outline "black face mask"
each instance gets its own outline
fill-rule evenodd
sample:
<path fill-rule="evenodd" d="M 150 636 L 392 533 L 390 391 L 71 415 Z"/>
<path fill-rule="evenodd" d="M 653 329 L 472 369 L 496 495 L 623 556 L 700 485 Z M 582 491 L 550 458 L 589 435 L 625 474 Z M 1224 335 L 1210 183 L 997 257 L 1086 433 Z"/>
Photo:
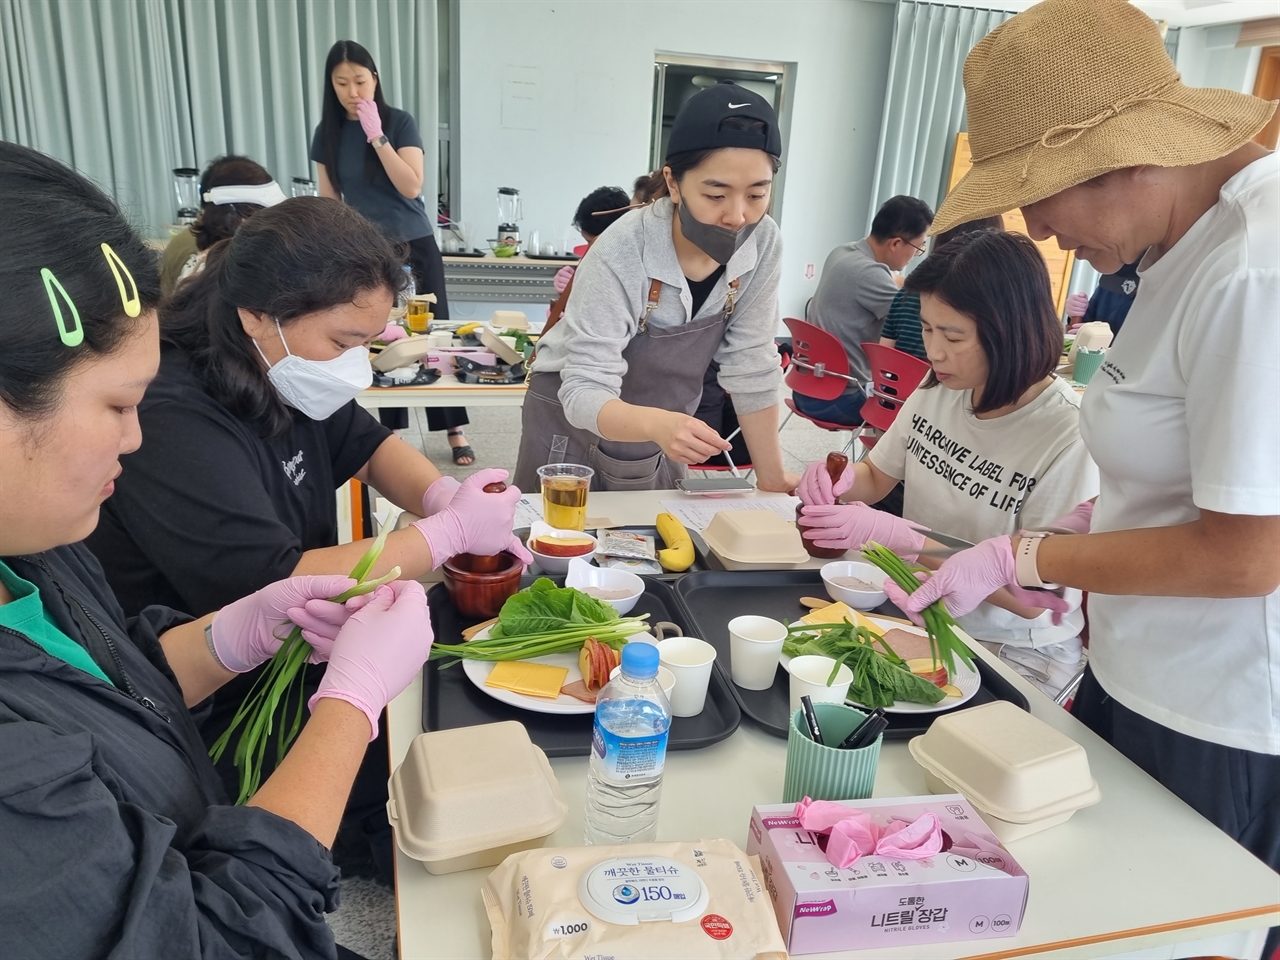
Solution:
<path fill-rule="evenodd" d="M 748 224 L 736 231 L 716 225 L 703 223 L 695 218 L 683 202 L 677 205 L 682 233 L 692 243 L 718 263 L 724 266 L 754 232 L 760 222 Z"/>

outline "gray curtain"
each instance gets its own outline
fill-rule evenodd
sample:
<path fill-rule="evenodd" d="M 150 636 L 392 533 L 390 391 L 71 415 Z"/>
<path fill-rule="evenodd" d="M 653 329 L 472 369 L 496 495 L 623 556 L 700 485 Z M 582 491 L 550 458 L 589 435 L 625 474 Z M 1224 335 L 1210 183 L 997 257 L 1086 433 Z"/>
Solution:
<path fill-rule="evenodd" d="M 943 198 L 957 133 L 965 129 L 963 78 L 964 59 L 975 44 L 990 31 L 1014 15 L 1010 12 L 899 0 L 897 8 L 885 102 L 868 225 L 880 205 L 890 197 L 902 194 L 918 197 L 935 209 Z"/>
<path fill-rule="evenodd" d="M 336 39 L 354 39 L 368 48 L 376 60 L 386 100 L 414 115 L 425 143 L 424 188 L 429 211 L 435 207 L 437 146 L 436 0 L 22 0 L 0 0 L 0 138 L 28 145 L 63 160 L 105 186 L 142 230 L 159 237 L 175 215 L 171 168 L 182 166 L 202 167 L 216 155 L 239 152 L 263 164 L 288 193 L 292 176 L 315 178 L 308 148 L 319 118 L 325 54 Z"/>

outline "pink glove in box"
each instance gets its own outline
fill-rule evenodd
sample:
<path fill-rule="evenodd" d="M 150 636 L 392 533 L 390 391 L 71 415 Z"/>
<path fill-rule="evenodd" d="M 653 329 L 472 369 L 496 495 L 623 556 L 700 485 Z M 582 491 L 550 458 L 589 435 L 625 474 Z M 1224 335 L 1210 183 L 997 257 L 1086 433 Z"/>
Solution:
<path fill-rule="evenodd" d="M 801 803 L 756 806 L 752 815 L 746 853 L 759 856 L 780 928 L 792 955 L 833 951 L 886 949 L 903 945 L 1013 936 L 1021 926 L 1030 880 L 963 796 L 957 795 L 849 800 L 838 803 L 849 810 L 847 818 L 833 817 L 834 803 L 822 803 L 819 817 L 806 816 Z M 865 833 L 873 848 L 842 869 L 831 862 L 850 859 L 828 849 L 831 830 L 841 823 Z M 908 860 L 896 844 L 880 842 L 895 835 L 912 847 L 916 838 L 904 833 L 904 826 L 920 824 L 932 836 L 934 817 L 941 841 L 938 853 Z M 804 829 L 800 816 L 820 829 Z M 913 858 L 924 850 L 906 850 Z"/>

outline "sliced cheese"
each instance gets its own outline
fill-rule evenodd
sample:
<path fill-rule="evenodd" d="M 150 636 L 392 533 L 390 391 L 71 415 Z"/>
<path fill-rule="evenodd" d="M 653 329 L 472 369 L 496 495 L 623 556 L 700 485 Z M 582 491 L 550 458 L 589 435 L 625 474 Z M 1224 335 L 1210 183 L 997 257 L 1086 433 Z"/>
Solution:
<path fill-rule="evenodd" d="M 560 694 L 560 690 L 568 674 L 568 668 L 523 661 L 501 661 L 496 664 L 485 681 L 487 686 L 508 690 L 525 695 L 550 699 L 556 699 Z"/>
<path fill-rule="evenodd" d="M 878 626 L 858 611 L 851 608 L 843 602 L 835 602 L 828 606 L 814 610 L 801 618 L 802 622 L 810 625 L 838 623 L 845 620 L 869 630 L 878 636 L 883 635 L 884 629 Z"/>

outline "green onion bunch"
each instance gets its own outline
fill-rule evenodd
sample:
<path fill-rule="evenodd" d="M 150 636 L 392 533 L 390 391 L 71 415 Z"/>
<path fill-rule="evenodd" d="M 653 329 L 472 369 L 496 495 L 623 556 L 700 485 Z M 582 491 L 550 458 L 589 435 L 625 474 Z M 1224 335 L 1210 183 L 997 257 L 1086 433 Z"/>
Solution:
<path fill-rule="evenodd" d="M 646 632 L 645 616 L 623 618 L 607 623 L 584 623 L 527 635 L 487 637 L 460 644 L 446 645 L 438 644 L 432 646 L 430 659 L 470 659 L 484 661 L 526 660 L 557 653 L 577 652 L 589 637 L 619 650 L 631 636 Z"/>
<path fill-rule="evenodd" d="M 926 607 L 921 614 L 930 642 L 931 654 L 935 663 L 944 662 L 950 675 L 955 675 L 956 668 L 955 661 L 957 656 L 968 666 L 973 666 L 973 654 L 955 633 L 956 623 L 940 599 Z M 922 584 L 915 576 L 916 571 L 928 572 L 926 567 L 909 565 L 895 553 L 882 545 L 870 541 L 863 545 L 862 556 L 890 576 L 899 587 L 909 594 L 918 589 Z"/>
<path fill-rule="evenodd" d="M 301 628 L 294 625 L 284 642 L 273 656 L 237 711 L 231 723 L 209 751 L 215 763 L 221 758 L 236 731 L 241 729 L 232 760 L 240 775 L 240 791 L 236 804 L 243 804 L 257 791 L 261 783 L 263 763 L 273 730 L 276 734 L 276 764 L 280 764 L 301 729 L 305 699 L 305 673 L 303 668 L 313 653 L 312 647 L 303 637 Z M 357 581 L 356 585 L 331 600 L 341 604 L 354 597 L 370 593 L 378 587 L 399 578 L 401 571 L 397 565 L 381 578 L 367 579 L 383 548 L 390 528 L 386 527 L 352 570 L 350 576 Z M 276 711 L 284 703 L 280 723 L 276 723 Z M 290 709 L 290 697 L 296 698 L 296 706 Z"/>

